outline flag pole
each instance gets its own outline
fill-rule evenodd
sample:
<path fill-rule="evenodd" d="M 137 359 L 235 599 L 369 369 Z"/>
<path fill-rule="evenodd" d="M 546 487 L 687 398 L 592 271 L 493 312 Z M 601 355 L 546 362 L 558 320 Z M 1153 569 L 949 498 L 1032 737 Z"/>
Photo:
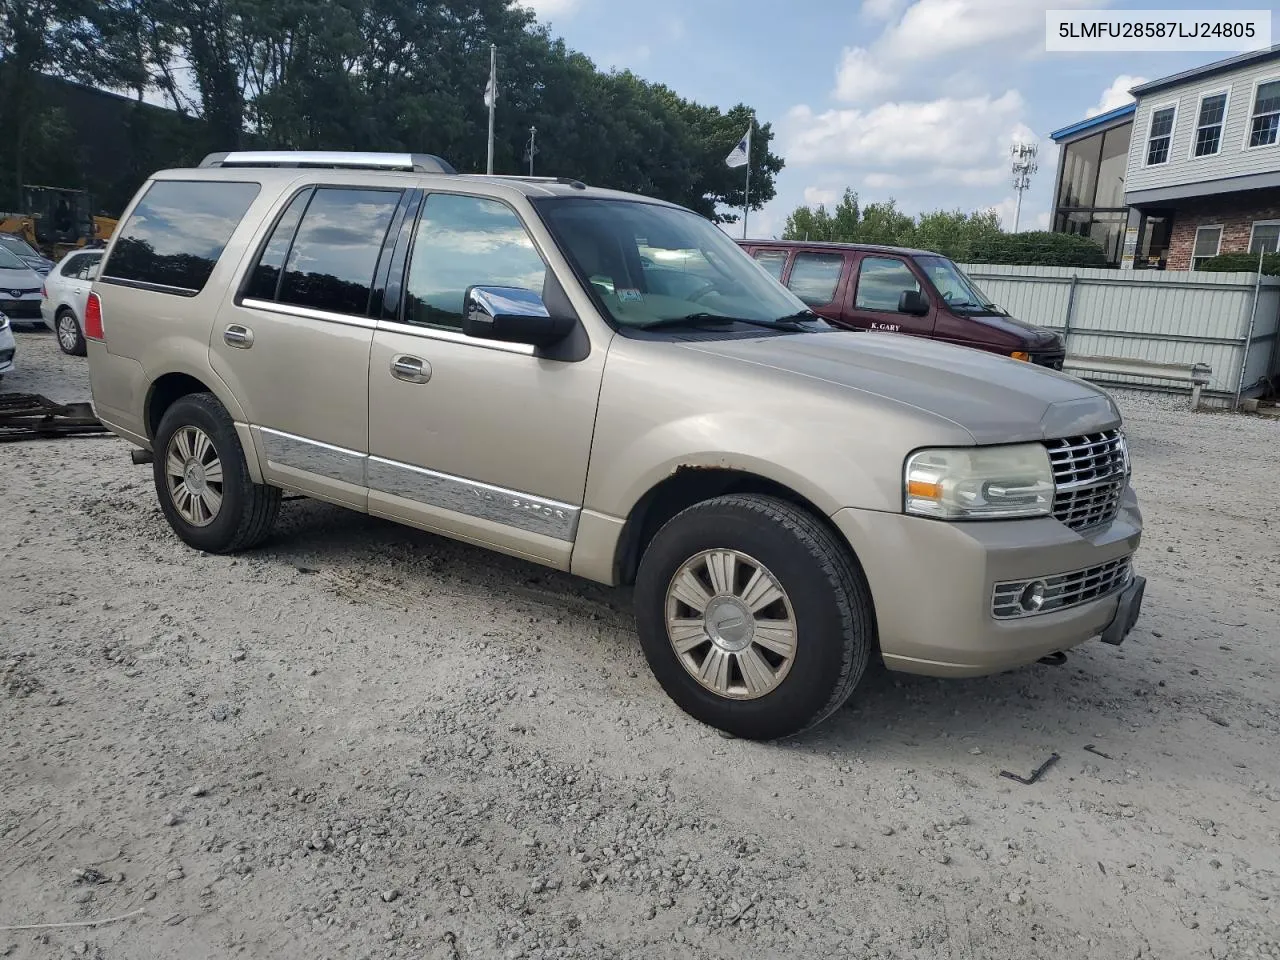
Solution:
<path fill-rule="evenodd" d="M 492 175 L 494 171 L 495 110 L 496 100 L 496 45 L 491 44 L 490 94 L 489 98 L 488 127 L 487 174 Z"/>
<path fill-rule="evenodd" d="M 746 179 L 744 195 L 743 236 L 744 240 L 748 239 L 747 233 L 748 227 L 750 184 L 750 165 L 751 143 L 752 135 L 754 128 L 754 114 L 752 114 L 747 137 L 747 148 Z"/>

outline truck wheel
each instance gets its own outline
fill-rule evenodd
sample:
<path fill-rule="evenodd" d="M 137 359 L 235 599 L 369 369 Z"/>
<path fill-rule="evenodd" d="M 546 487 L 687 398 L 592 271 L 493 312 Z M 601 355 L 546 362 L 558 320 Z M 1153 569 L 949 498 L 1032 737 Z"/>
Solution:
<path fill-rule="evenodd" d="M 865 579 L 848 550 L 814 516 L 788 502 L 768 495 L 727 495 L 699 503 L 678 514 L 660 529 L 642 556 L 635 588 L 636 619 L 642 646 L 654 675 L 671 698 L 690 715 L 711 726 L 747 739 L 772 739 L 797 733 L 825 719 L 846 701 L 864 674 L 875 646 L 874 612 Z"/>
<path fill-rule="evenodd" d="M 253 483 L 230 415 L 210 392 L 182 396 L 165 411 L 154 439 L 154 480 L 161 508 L 172 528 L 187 545 L 209 552 L 229 553 L 255 546 L 269 534 L 278 511 L 281 496 L 280 489 Z"/>

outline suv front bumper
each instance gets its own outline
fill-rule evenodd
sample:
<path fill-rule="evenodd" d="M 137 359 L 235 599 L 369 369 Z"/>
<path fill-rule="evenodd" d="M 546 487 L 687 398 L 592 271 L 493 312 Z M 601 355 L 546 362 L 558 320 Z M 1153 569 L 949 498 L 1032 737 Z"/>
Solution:
<path fill-rule="evenodd" d="M 976 676 L 1018 667 L 1100 636 L 1117 643 L 1131 627 L 1142 598 L 1143 579 L 1134 575 L 1103 595 L 1065 608 L 1005 620 L 992 615 L 995 584 L 1021 580 L 1049 579 L 1131 558 L 1141 539 L 1142 518 L 1132 489 L 1126 489 L 1119 514 L 1110 524 L 1081 534 L 1052 518 L 1016 521 L 959 523 L 847 508 L 831 517 L 859 557 L 873 596 L 882 655 L 889 669 L 936 676 Z"/>

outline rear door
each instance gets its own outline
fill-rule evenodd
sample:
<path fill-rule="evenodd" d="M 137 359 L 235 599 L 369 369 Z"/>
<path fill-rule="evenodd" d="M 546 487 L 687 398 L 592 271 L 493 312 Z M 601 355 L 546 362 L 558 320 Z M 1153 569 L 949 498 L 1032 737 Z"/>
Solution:
<path fill-rule="evenodd" d="M 848 255 L 841 251 L 801 249 L 795 252 L 787 269 L 785 285 L 815 312 L 827 319 L 839 322 L 842 316 L 842 304 L 847 286 L 847 267 Z"/>
<path fill-rule="evenodd" d="M 921 282 L 906 259 L 892 254 L 875 252 L 861 254 L 856 265 L 849 308 L 845 314 L 848 324 L 858 329 L 898 333 L 927 337 L 932 337 L 937 312 L 930 293 Z M 931 305 L 928 313 L 923 316 L 901 313 L 898 309 L 901 293 L 910 290 L 921 292 Z"/>
<path fill-rule="evenodd" d="M 366 509 L 365 464 L 369 448 L 368 362 L 374 327 L 375 276 L 387 236 L 401 208 L 404 191 L 398 187 L 305 185 L 277 205 L 272 224 L 236 294 L 219 312 L 210 340 L 211 364 L 244 407 L 268 482 Z"/>

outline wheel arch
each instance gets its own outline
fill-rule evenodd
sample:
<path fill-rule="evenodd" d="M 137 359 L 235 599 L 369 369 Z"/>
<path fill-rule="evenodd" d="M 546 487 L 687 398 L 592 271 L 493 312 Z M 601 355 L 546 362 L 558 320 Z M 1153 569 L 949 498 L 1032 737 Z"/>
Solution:
<path fill-rule="evenodd" d="M 173 403 L 185 396 L 195 393 L 210 393 L 221 403 L 231 416 L 244 453 L 246 462 L 252 479 L 256 483 L 264 482 L 253 436 L 247 425 L 242 421 L 239 407 L 227 394 L 225 387 L 214 378 L 203 378 L 187 371 L 175 370 L 161 375 L 150 382 L 143 405 L 143 423 L 148 440 L 153 441 L 163 415 Z"/>

